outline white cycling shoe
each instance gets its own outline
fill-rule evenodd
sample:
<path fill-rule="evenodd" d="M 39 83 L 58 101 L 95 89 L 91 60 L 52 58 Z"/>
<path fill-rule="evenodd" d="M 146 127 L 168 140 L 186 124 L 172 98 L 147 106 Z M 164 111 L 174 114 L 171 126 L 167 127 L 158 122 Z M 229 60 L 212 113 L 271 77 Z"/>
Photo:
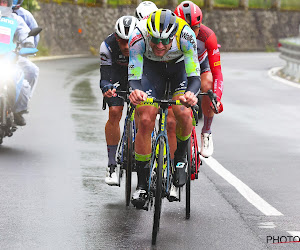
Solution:
<path fill-rule="evenodd" d="M 172 184 L 170 191 L 170 193 L 168 199 L 170 202 L 177 201 L 179 201 L 179 187 L 177 187 Z"/>
<path fill-rule="evenodd" d="M 200 152 L 202 156 L 206 158 L 211 156 L 213 154 L 214 146 L 213 148 L 213 143 L 212 134 L 207 133 L 203 133 L 202 135 L 201 133 L 201 148 Z"/>
<path fill-rule="evenodd" d="M 118 176 L 116 172 L 116 165 L 109 165 L 107 169 L 105 180 L 105 183 L 111 186 L 118 186 L 119 184 L 119 180 Z"/>

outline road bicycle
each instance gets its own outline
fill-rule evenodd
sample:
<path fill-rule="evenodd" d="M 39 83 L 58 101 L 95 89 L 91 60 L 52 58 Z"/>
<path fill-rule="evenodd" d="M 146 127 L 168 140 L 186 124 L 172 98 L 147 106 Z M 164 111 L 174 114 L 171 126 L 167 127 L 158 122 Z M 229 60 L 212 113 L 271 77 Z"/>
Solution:
<path fill-rule="evenodd" d="M 119 177 L 119 187 L 125 170 L 126 177 L 125 180 L 125 198 L 126 206 L 129 206 L 131 197 L 131 193 L 132 173 L 135 169 L 134 148 L 135 137 L 136 133 L 136 129 L 134 119 L 134 111 L 135 109 L 133 105 L 131 105 L 128 97 L 130 93 L 127 91 L 116 91 L 116 94 L 126 102 L 127 104 L 126 119 L 125 117 L 124 127 L 120 142 L 119 142 L 116 155 L 117 168 L 117 172 Z M 103 101 L 103 110 L 106 109 L 106 103 L 104 98 Z"/>
<path fill-rule="evenodd" d="M 171 105 L 182 105 L 179 100 L 164 100 L 151 98 L 147 98 L 145 104 L 150 104 L 157 103 L 159 106 L 159 125 L 158 132 L 155 136 L 155 141 L 152 147 L 152 155 L 150 163 L 148 185 L 148 198 L 144 208 L 146 210 L 153 207 L 154 203 L 154 213 L 152 235 L 152 245 L 156 244 L 157 235 L 159 230 L 161 211 L 162 199 L 169 196 L 171 184 L 173 180 L 172 173 L 174 173 L 174 167 L 171 163 L 169 147 L 166 126 L 168 111 L 168 107 Z M 193 174 L 198 174 L 198 168 L 193 164 L 196 160 L 191 152 L 193 147 L 195 147 L 195 140 L 188 144 L 187 154 L 186 177 L 186 219 L 190 219 L 190 194 L 191 184 L 190 186 L 192 170 L 193 168 Z M 216 109 L 216 95 L 211 91 L 205 93 L 201 93 L 201 95 L 208 95 L 212 101 L 212 102 Z M 198 120 L 196 108 L 192 107 L 193 114 L 196 122 Z"/>

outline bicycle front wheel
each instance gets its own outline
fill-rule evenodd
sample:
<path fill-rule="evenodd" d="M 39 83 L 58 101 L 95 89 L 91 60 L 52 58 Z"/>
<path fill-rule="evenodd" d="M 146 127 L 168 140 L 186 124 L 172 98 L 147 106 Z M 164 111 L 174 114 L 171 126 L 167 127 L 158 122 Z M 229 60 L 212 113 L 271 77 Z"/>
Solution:
<path fill-rule="evenodd" d="M 190 205 L 191 193 L 190 195 L 191 187 L 191 174 L 192 162 L 192 158 L 191 154 L 193 153 L 191 150 L 191 143 L 193 143 L 193 139 L 192 141 L 190 137 L 189 141 L 190 140 L 188 144 L 187 151 L 187 173 L 186 190 L 186 219 L 189 219 L 190 217 Z"/>
<path fill-rule="evenodd" d="M 126 206 L 129 206 L 130 202 L 131 194 L 131 185 L 132 175 L 133 155 L 133 122 L 128 119 L 126 129 L 126 137 L 127 143 L 126 158 L 127 162 L 126 167 L 126 179 L 125 192 Z"/>
<path fill-rule="evenodd" d="M 155 194 L 154 215 L 153 225 L 152 238 L 152 245 L 156 245 L 157 234 L 159 230 L 160 218 L 161 213 L 162 197 L 162 173 L 164 161 L 164 148 L 166 147 L 164 139 L 161 136 L 159 139 L 159 150 L 157 159 L 156 174 L 156 185 Z"/>

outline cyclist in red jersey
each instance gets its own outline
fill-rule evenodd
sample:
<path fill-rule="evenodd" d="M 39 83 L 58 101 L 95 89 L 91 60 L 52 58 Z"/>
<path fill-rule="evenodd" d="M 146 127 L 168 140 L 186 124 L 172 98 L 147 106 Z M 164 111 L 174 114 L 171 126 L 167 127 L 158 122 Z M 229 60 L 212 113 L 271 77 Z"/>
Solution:
<path fill-rule="evenodd" d="M 201 69 L 201 91 L 206 92 L 211 89 L 217 96 L 217 101 L 218 113 L 223 112 L 223 106 L 221 102 L 221 99 L 223 91 L 223 76 L 221 70 L 220 54 L 215 33 L 209 28 L 201 23 L 202 21 L 202 11 L 197 5 L 190 1 L 185 1 L 176 7 L 174 12 L 177 16 L 185 20 L 190 25 L 196 36 L 197 40 L 197 47 L 198 57 Z M 207 157 L 211 156 L 213 152 L 213 143 L 211 130 L 211 126 L 214 115 L 217 111 L 214 108 L 208 96 L 204 96 L 201 104 L 204 117 L 204 123 L 201 135 L 201 150 L 200 152 L 202 156 Z"/>

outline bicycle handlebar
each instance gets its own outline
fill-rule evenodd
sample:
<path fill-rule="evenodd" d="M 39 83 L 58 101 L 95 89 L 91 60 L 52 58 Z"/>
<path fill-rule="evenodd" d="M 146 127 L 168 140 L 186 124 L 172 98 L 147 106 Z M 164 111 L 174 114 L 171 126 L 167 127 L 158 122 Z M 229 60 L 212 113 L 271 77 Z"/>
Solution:
<path fill-rule="evenodd" d="M 220 113 L 218 112 L 217 103 L 217 96 L 212 90 L 208 90 L 207 93 L 203 92 L 198 95 L 208 95 L 216 111 L 216 113 Z"/>

